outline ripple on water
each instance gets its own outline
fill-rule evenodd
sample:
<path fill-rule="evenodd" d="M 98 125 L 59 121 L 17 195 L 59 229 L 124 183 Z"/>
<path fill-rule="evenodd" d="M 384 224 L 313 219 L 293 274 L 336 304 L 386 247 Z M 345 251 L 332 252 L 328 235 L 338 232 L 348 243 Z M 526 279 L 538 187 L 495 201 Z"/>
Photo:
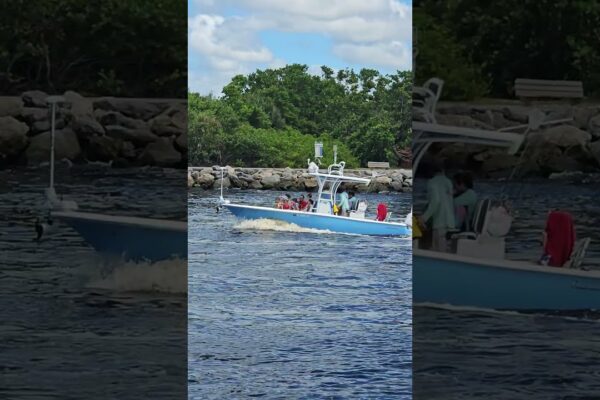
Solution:
<path fill-rule="evenodd" d="M 265 397 L 271 398 L 410 398 L 411 384 L 411 242 L 404 239 L 328 234 L 309 232 L 279 225 L 274 230 L 271 222 L 242 225 L 229 213 L 217 214 L 214 208 L 216 193 L 195 191 L 190 194 L 189 279 L 189 398 Z M 272 192 L 237 191 L 226 195 L 232 200 L 255 204 L 269 203 L 278 193 Z M 371 204 L 381 199 L 391 204 L 396 216 L 410 211 L 410 195 L 368 196 Z"/>

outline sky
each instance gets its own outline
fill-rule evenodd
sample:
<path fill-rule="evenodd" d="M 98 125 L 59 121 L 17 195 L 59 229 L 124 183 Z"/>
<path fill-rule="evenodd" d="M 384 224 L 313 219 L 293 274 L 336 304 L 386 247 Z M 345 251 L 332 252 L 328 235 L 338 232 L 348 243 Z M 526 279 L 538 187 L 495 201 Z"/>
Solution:
<path fill-rule="evenodd" d="M 307 64 L 311 73 L 320 74 L 320 65 L 326 65 L 336 70 L 347 68 L 372 68 L 384 73 L 411 69 L 412 55 L 412 0 L 188 0 L 188 86 L 191 91 L 219 96 L 223 87 L 237 74 L 247 74 L 258 69 L 275 68 L 294 63 Z"/>

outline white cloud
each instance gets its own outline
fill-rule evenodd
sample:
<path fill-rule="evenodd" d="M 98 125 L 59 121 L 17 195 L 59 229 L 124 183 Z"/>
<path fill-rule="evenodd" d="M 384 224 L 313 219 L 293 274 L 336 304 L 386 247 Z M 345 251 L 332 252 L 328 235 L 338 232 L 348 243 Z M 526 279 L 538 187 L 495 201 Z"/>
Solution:
<path fill-rule="evenodd" d="M 285 64 L 285 60 L 279 60 L 260 41 L 259 32 L 266 30 L 301 33 L 317 33 L 331 37 L 334 55 L 348 63 L 359 64 L 375 68 L 400 69 L 409 68 L 411 64 L 410 45 L 412 38 L 412 7 L 396 0 L 299 0 L 288 2 L 277 0 L 222 0 L 218 3 L 214 0 L 195 0 L 198 7 L 207 12 L 189 18 L 189 50 L 203 59 L 205 64 L 213 69 L 213 74 L 218 77 L 250 72 L 259 67 L 277 67 Z M 217 15 L 224 5 L 249 11 L 251 15 L 239 16 L 227 16 Z"/>
<path fill-rule="evenodd" d="M 339 57 L 348 60 L 354 63 L 374 67 L 378 66 L 377 65 L 392 69 L 411 69 L 412 57 L 411 50 L 405 46 L 401 41 L 393 41 L 389 43 L 367 44 L 360 44 L 344 43 L 333 47 L 333 52 Z"/>

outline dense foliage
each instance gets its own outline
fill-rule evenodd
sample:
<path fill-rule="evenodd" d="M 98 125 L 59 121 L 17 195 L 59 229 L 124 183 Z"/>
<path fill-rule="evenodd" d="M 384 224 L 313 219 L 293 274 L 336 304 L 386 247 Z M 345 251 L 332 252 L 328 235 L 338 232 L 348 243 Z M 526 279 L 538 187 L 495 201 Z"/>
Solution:
<path fill-rule="evenodd" d="M 515 78 L 582 80 L 587 95 L 600 95 L 600 53 L 597 48 L 600 37 L 600 1 L 546 0 L 510 0 L 491 2 L 484 2 L 476 0 L 419 0 L 414 2 L 414 25 L 418 41 L 418 53 L 416 61 L 417 84 L 434 75 L 446 80 L 445 98 L 462 99 L 488 95 L 511 98 Z"/>
<path fill-rule="evenodd" d="M 24 90 L 37 89 L 55 93 L 71 89 L 86 95 L 117 95 L 135 97 L 185 97 L 187 84 L 187 34 L 186 29 L 187 7 L 185 2 L 178 0 L 156 0 L 149 3 L 145 0 L 107 0 L 99 1 L 77 0 L 17 0 L 3 1 L 0 7 L 0 94 L 18 94 Z"/>
<path fill-rule="evenodd" d="M 332 145 L 338 144 L 338 159 L 343 159 L 350 166 L 364 165 L 369 161 L 389 161 L 393 166 L 399 162 L 393 146 L 404 146 L 410 143 L 410 133 L 412 76 L 410 72 L 398 72 L 387 76 L 371 69 L 363 69 L 357 73 L 352 70 L 341 70 L 336 73 L 324 65 L 320 76 L 309 74 L 307 66 L 294 64 L 278 69 L 259 70 L 246 76 L 237 75 L 225 86 L 221 97 L 203 96 L 196 93 L 189 93 L 189 161 L 191 165 L 232 164 L 243 166 L 278 167 L 305 167 L 307 159 L 314 154 L 314 141 L 323 140 L 325 153 L 324 163 L 332 162 Z"/>

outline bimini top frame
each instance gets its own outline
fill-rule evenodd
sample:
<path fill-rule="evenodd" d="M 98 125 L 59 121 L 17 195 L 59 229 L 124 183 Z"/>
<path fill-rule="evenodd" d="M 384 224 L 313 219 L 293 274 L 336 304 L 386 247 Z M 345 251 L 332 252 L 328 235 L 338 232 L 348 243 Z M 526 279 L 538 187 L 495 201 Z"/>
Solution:
<path fill-rule="evenodd" d="M 315 205 L 316 211 L 317 213 L 328 214 L 333 214 L 333 207 L 336 202 L 336 198 L 339 187 L 342 182 L 352 182 L 367 185 L 370 183 L 370 179 L 343 175 L 345 163 L 343 161 L 338 164 L 333 164 L 329 166 L 328 173 L 313 172 L 309 172 L 309 175 L 313 176 L 317 179 L 318 187 L 318 193 Z"/>
<path fill-rule="evenodd" d="M 414 121 L 412 125 L 413 129 L 413 173 L 415 173 L 422 158 L 432 143 L 467 143 L 483 145 L 494 147 L 503 147 L 507 149 L 508 154 L 514 154 L 520 149 L 526 135 L 509 132 L 495 131 L 454 126 L 443 125 L 439 124 Z"/>

